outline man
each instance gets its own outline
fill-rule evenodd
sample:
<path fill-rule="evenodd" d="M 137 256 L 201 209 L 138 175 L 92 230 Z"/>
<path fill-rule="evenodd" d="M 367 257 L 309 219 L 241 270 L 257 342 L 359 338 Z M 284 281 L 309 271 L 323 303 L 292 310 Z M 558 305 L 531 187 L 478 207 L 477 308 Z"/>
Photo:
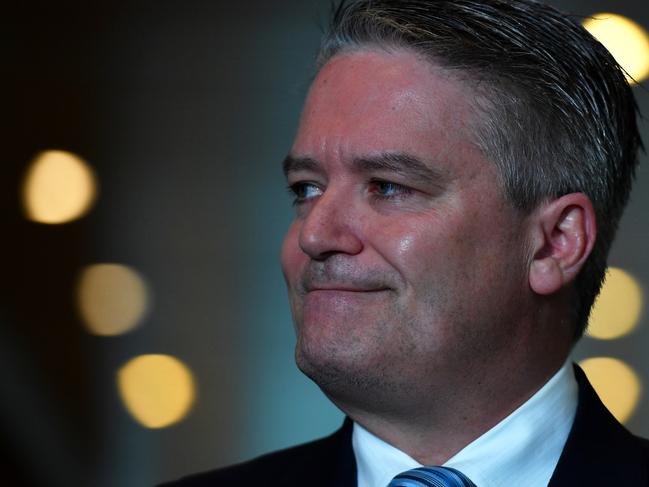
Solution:
<path fill-rule="evenodd" d="M 633 96 L 623 73 L 608 52 L 574 20 L 532 0 L 363 0 L 341 3 L 319 53 L 318 73 L 307 97 L 297 135 L 283 168 L 295 197 L 296 216 L 284 242 L 281 258 L 297 333 L 296 359 L 299 366 L 350 419 L 330 438 L 266 456 L 238 466 L 185 479 L 176 485 L 386 486 L 398 473 L 422 466 L 444 465 L 454 470 L 438 470 L 442 476 L 456 476 L 457 485 L 498 486 L 649 485 L 649 445 L 626 431 L 604 408 L 580 370 L 567 362 L 570 350 L 583 331 L 605 271 L 607 254 L 629 193 L 640 144 Z"/>

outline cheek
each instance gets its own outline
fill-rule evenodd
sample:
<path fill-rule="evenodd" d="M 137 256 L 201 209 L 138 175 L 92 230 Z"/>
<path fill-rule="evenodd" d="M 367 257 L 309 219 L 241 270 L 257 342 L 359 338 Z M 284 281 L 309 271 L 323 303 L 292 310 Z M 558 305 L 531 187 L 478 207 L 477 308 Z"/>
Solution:
<path fill-rule="evenodd" d="M 428 214 L 425 220 L 407 222 L 408 224 L 386 226 L 376 234 L 374 239 L 377 250 L 382 256 L 400 275 L 414 299 L 422 299 L 432 292 L 438 300 L 458 286 L 470 287 L 477 284 L 473 281 L 473 275 L 481 273 L 478 267 L 482 266 L 482 235 L 474 229 L 466 225 L 466 221 L 455 219 L 446 214 L 444 219 L 431 218 Z"/>
<path fill-rule="evenodd" d="M 382 225 L 375 231 L 373 239 L 378 252 L 401 274 L 404 279 L 409 280 L 432 265 L 433 262 L 449 257 L 449 251 L 453 251 L 455 247 L 448 242 L 456 238 L 445 231 L 444 226 L 429 218 L 421 221 L 410 221 L 402 220 L 401 224 Z"/>

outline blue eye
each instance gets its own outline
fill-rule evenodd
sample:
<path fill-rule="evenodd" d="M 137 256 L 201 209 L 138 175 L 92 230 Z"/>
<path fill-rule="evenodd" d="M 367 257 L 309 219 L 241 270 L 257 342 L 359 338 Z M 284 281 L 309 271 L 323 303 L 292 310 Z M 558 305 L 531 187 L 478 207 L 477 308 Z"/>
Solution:
<path fill-rule="evenodd" d="M 306 202 L 319 196 L 322 194 L 322 190 L 316 185 L 312 183 L 306 182 L 300 182 L 292 184 L 288 188 L 289 193 L 294 197 L 293 203 L 294 205 Z"/>
<path fill-rule="evenodd" d="M 371 182 L 370 189 L 370 193 L 376 197 L 388 199 L 403 196 L 412 193 L 412 190 L 409 188 L 396 183 L 391 182 L 387 181 L 376 180 Z"/>

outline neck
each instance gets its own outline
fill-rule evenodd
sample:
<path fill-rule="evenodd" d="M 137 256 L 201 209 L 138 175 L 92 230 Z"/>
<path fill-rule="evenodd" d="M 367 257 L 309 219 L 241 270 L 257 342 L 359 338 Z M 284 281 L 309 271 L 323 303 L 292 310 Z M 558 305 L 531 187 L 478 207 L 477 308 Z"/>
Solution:
<path fill-rule="evenodd" d="M 555 357 L 549 361 L 546 354 L 543 368 L 538 366 L 540 362 L 528 359 L 518 363 L 514 361 L 504 367 L 500 364 L 500 375 L 488 367 L 464 372 L 462 385 L 454 388 L 451 394 L 436 394 L 432 392 L 416 403 L 409 398 L 398 404 L 372 401 L 374 407 L 357 407 L 343 401 L 334 401 L 344 412 L 370 432 L 425 465 L 442 465 L 466 446 L 500 422 L 534 395 L 562 366 L 569 351 L 557 353 L 556 349 L 544 351 Z"/>

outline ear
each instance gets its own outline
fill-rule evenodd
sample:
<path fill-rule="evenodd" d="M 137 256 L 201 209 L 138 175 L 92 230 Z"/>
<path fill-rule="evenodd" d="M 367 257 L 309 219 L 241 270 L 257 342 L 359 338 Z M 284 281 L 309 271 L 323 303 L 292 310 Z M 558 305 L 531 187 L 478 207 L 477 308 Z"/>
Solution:
<path fill-rule="evenodd" d="M 592 250 L 596 237 L 596 219 L 591 200 L 584 193 L 572 193 L 542 204 L 533 215 L 532 258 L 529 271 L 529 283 L 532 290 L 541 295 L 549 295 L 557 292 L 576 278 Z"/>

